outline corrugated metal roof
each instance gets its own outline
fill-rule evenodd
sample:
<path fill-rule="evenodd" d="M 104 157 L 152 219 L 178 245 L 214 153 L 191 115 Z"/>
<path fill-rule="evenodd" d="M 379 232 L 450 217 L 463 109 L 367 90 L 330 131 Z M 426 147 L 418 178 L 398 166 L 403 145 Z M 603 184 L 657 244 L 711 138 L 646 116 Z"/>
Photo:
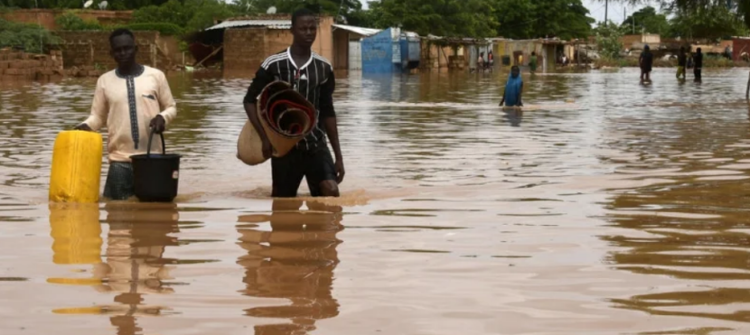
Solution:
<path fill-rule="evenodd" d="M 346 30 L 363 36 L 371 36 L 376 34 L 380 32 L 382 30 L 378 29 L 368 28 L 352 26 L 340 24 L 333 24 L 333 27 L 340 29 Z"/>
<path fill-rule="evenodd" d="M 228 28 L 247 27 L 265 27 L 269 29 L 291 29 L 291 20 L 237 20 L 235 21 L 225 21 L 221 23 L 211 27 L 205 29 L 205 30 L 224 29 Z"/>

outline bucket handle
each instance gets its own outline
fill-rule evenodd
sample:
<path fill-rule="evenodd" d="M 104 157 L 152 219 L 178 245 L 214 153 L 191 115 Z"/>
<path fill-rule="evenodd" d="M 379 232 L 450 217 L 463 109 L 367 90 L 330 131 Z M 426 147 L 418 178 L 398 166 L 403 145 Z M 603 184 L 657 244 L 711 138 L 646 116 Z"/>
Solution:
<path fill-rule="evenodd" d="M 155 129 L 154 127 L 150 127 L 150 133 L 147 150 L 147 157 L 149 157 L 151 152 L 151 148 L 153 136 L 155 133 Z M 163 135 L 163 133 L 159 133 L 160 138 L 161 136 L 162 150 L 162 154 L 166 156 L 165 147 L 165 143 Z"/>

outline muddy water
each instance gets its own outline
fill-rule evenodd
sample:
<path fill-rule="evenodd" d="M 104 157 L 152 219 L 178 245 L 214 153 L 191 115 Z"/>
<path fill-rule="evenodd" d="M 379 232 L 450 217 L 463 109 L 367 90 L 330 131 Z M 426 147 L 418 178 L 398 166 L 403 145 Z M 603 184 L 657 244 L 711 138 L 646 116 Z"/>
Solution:
<path fill-rule="evenodd" d="M 249 80 L 176 75 L 169 78 L 179 105 L 178 120 L 167 134 L 167 150 L 183 154 L 179 197 L 174 205 L 115 203 L 86 206 L 57 206 L 46 203 L 52 143 L 58 131 L 87 117 L 94 81 L 72 80 L 48 84 L 0 83 L 0 302 L 0 334 L 489 334 L 747 334 L 750 317 L 749 215 L 750 113 L 743 99 L 747 73 L 739 70 L 706 71 L 703 84 L 675 82 L 672 71 L 656 69 L 651 86 L 640 86 L 634 70 L 525 77 L 527 109 L 521 113 L 496 108 L 506 74 L 426 73 L 422 75 L 369 77 L 354 74 L 338 79 L 336 102 L 347 171 L 342 199 L 273 201 L 270 197 L 270 166 L 246 167 L 234 158 L 237 136 L 245 119 L 240 103 Z"/>

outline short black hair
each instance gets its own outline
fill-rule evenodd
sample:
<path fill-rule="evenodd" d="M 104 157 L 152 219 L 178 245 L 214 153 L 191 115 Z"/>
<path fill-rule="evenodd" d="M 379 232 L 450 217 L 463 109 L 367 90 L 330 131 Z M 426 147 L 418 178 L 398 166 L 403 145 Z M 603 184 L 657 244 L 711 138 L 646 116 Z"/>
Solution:
<path fill-rule="evenodd" d="M 312 16 L 316 16 L 316 14 L 310 10 L 306 8 L 301 8 L 297 10 L 292 14 L 291 25 L 294 26 L 298 18 Z"/>
<path fill-rule="evenodd" d="M 110 46 L 113 42 L 114 38 L 120 36 L 125 35 L 130 36 L 135 42 L 135 37 L 133 33 L 133 32 L 128 29 L 124 28 L 119 28 L 115 30 L 110 34 L 109 38 Z"/>
<path fill-rule="evenodd" d="M 532 51 L 531 55 L 536 55 L 535 51 Z"/>
<path fill-rule="evenodd" d="M 697 52 L 699 52 L 699 53 L 703 50 L 700 48 L 701 47 L 697 48 Z"/>

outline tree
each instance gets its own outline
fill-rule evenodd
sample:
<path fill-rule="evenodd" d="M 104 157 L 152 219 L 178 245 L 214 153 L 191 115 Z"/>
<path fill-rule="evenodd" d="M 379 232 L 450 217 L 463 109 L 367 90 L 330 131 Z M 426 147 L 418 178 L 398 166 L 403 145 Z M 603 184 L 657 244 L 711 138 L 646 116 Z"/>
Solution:
<path fill-rule="evenodd" d="M 715 39 L 737 35 L 745 35 L 747 29 L 742 19 L 737 13 L 726 7 L 720 6 L 715 6 L 693 11 L 688 11 L 678 10 L 674 19 L 671 20 L 672 30 L 672 35 L 693 38 Z"/>
<path fill-rule="evenodd" d="M 496 19 L 491 1 L 485 0 L 382 0 L 370 2 L 370 9 L 373 13 L 373 23 L 377 28 L 400 27 L 409 31 L 413 31 L 424 36 L 431 34 L 447 37 L 487 37 L 495 35 L 497 24 Z"/>
<path fill-rule="evenodd" d="M 596 36 L 597 46 L 601 56 L 606 58 L 615 59 L 620 57 L 620 52 L 622 49 L 622 44 L 620 40 L 622 36 L 620 29 L 620 27 L 613 23 L 609 22 L 606 22 L 596 28 Z"/>
<path fill-rule="evenodd" d="M 222 20 L 232 16 L 235 14 L 226 3 L 220 0 L 182 0 L 170 0 L 160 6 L 149 6 L 140 8 L 133 13 L 133 23 L 152 23 L 156 22 L 169 23 L 185 28 L 186 31 L 199 31 L 209 27 L 214 24 L 214 20 Z"/>
<path fill-rule="evenodd" d="M 534 22 L 537 20 L 535 14 L 536 7 L 533 0 L 497 0 L 495 15 L 499 24 L 498 30 L 498 35 L 506 38 L 521 39 L 533 38 L 535 34 L 534 27 Z"/>
<path fill-rule="evenodd" d="M 362 6 L 359 0 L 234 0 L 233 4 L 237 11 L 246 14 L 260 14 L 265 13 L 271 6 L 276 7 L 276 12 L 289 14 L 300 8 L 305 8 L 309 9 L 315 13 L 324 14 L 336 17 L 338 21 L 347 21 L 350 14 L 361 11 Z"/>
<path fill-rule="evenodd" d="M 499 23 L 498 35 L 510 38 L 524 38 L 557 37 L 564 39 L 582 38 L 588 36 L 591 32 L 591 25 L 595 20 L 587 16 L 589 12 L 580 0 L 496 0 L 495 14 Z"/>
<path fill-rule="evenodd" d="M 695 15 L 701 13 L 706 14 L 712 10 L 718 8 L 724 8 L 735 14 L 739 19 L 744 21 L 746 27 L 750 27 L 750 0 L 657 0 L 663 9 L 671 13 L 681 13 L 684 15 Z M 619 2 L 634 4 L 645 2 L 644 0 L 619 0 Z"/>
<path fill-rule="evenodd" d="M 0 18 L 0 48 L 11 47 L 19 48 L 30 53 L 43 53 L 47 47 L 57 45 L 61 42 L 60 38 L 54 35 L 49 31 L 38 25 L 33 24 L 13 23 Z"/>
<path fill-rule="evenodd" d="M 15 7 L 28 9 L 33 8 L 52 9 L 82 9 L 84 1 L 82 0 L 36 0 L 36 4 L 34 0 L 0 0 L 0 6 Z M 107 0 L 108 4 L 107 9 L 123 10 L 128 9 L 136 9 L 147 6 L 158 6 L 168 1 L 166 0 Z M 98 8 L 98 4 L 105 0 L 94 0 L 94 1 L 90 8 Z"/>
<path fill-rule="evenodd" d="M 671 27 L 666 15 L 658 13 L 654 7 L 647 6 L 627 17 L 623 22 L 620 29 L 626 34 L 633 33 L 641 33 L 658 34 L 664 36 L 670 35 Z"/>

